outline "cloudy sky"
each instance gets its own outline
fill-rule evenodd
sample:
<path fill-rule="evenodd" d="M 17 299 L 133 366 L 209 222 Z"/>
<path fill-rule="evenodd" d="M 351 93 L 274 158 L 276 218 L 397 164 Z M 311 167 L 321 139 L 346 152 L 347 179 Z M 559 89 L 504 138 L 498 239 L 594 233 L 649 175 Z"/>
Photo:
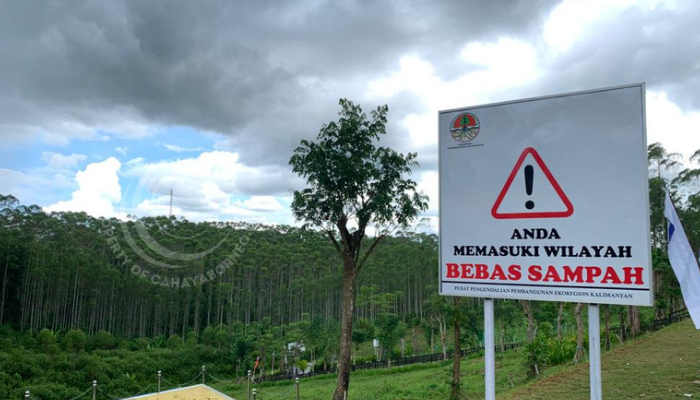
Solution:
<path fill-rule="evenodd" d="M 286 163 L 301 139 L 314 139 L 321 125 L 337 118 L 338 98 L 348 98 L 368 109 L 389 104 L 389 133 L 382 143 L 403 152 L 418 152 L 421 166 L 413 176 L 431 198 L 429 216 L 437 215 L 437 110 L 646 81 L 648 143 L 661 141 L 668 151 L 688 156 L 700 147 L 700 6 L 694 1 L 625 0 L 447 1 L 350 1 L 311 0 L 291 1 L 45 1 L 7 0 L 0 3 L 0 193 L 15 195 L 23 204 L 36 204 L 48 211 L 85 211 L 96 216 L 110 216 L 167 214 L 172 189 L 174 214 L 193 220 L 215 219 L 291 223 L 290 189 L 303 187 L 303 181 L 293 175 Z"/>

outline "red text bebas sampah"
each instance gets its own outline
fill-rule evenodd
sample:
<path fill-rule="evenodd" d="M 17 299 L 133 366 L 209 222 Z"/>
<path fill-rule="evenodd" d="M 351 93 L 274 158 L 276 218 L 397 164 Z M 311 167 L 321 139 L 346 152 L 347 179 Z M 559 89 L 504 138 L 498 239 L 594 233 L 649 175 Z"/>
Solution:
<path fill-rule="evenodd" d="M 524 276 L 528 282 L 579 283 L 610 285 L 644 285 L 643 276 L 644 267 L 638 266 L 623 266 L 620 273 L 612 266 L 605 267 L 590 265 L 570 266 L 566 265 L 558 267 L 552 266 L 530 265 L 525 268 L 518 264 L 512 264 L 506 267 L 496 264 L 491 265 L 480 263 L 446 263 L 446 279 L 467 279 L 473 281 L 522 281 Z"/>

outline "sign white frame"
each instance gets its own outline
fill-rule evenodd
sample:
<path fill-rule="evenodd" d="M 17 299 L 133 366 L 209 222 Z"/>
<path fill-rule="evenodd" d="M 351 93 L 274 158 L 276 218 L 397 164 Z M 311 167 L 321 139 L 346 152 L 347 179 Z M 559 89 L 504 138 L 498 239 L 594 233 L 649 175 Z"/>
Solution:
<path fill-rule="evenodd" d="M 438 115 L 439 135 L 440 295 L 651 306 L 653 302 L 650 238 L 645 105 L 645 85 L 641 83 L 441 111 Z M 530 165 L 530 180 L 524 177 L 524 164 Z M 529 209 L 531 198 L 537 205 Z M 561 193 L 572 203 L 568 206 Z M 520 170 L 514 169 L 520 160 Z"/>

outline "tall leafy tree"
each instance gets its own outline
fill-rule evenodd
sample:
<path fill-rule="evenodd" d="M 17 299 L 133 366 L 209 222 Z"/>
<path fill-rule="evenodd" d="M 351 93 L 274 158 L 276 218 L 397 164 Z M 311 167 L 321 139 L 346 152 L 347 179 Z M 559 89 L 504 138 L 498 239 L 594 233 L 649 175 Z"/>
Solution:
<path fill-rule="evenodd" d="M 325 231 L 343 261 L 342 311 L 340 349 L 337 384 L 333 399 L 338 400 L 346 399 L 348 391 L 352 342 L 352 324 L 357 277 L 367 258 L 390 232 L 398 226 L 405 226 L 427 207 L 427 197 L 416 190 L 416 182 L 406 177 L 417 164 L 416 153 L 401 154 L 389 148 L 376 146 L 380 136 L 386 134 L 388 106 L 381 106 L 371 112 L 369 119 L 360 106 L 342 98 L 339 102 L 341 108 L 339 120 L 328 123 L 321 128 L 316 142 L 303 140 L 295 150 L 289 162 L 294 172 L 307 180 L 308 187 L 300 191 L 294 191 L 294 197 L 291 207 L 295 218 Z M 376 233 L 368 249 L 361 248 L 369 225 L 375 225 Z"/>
<path fill-rule="evenodd" d="M 390 313 L 380 313 L 376 319 L 376 332 L 379 343 L 386 350 L 386 358 L 388 367 L 391 367 L 392 354 L 394 349 L 404 335 L 406 330 L 404 325 L 398 315 Z"/>

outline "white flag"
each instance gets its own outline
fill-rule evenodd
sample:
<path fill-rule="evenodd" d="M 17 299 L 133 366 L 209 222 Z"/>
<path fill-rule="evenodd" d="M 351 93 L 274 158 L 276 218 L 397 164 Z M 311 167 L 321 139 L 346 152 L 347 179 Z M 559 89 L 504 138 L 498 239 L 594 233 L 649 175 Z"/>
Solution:
<path fill-rule="evenodd" d="M 685 232 L 674 206 L 668 193 L 666 193 L 665 208 L 664 214 L 668 221 L 668 254 L 671 265 L 678 280 L 685 303 L 691 317 L 695 325 L 696 329 L 700 329 L 700 270 L 696 259 L 689 243 Z"/>

